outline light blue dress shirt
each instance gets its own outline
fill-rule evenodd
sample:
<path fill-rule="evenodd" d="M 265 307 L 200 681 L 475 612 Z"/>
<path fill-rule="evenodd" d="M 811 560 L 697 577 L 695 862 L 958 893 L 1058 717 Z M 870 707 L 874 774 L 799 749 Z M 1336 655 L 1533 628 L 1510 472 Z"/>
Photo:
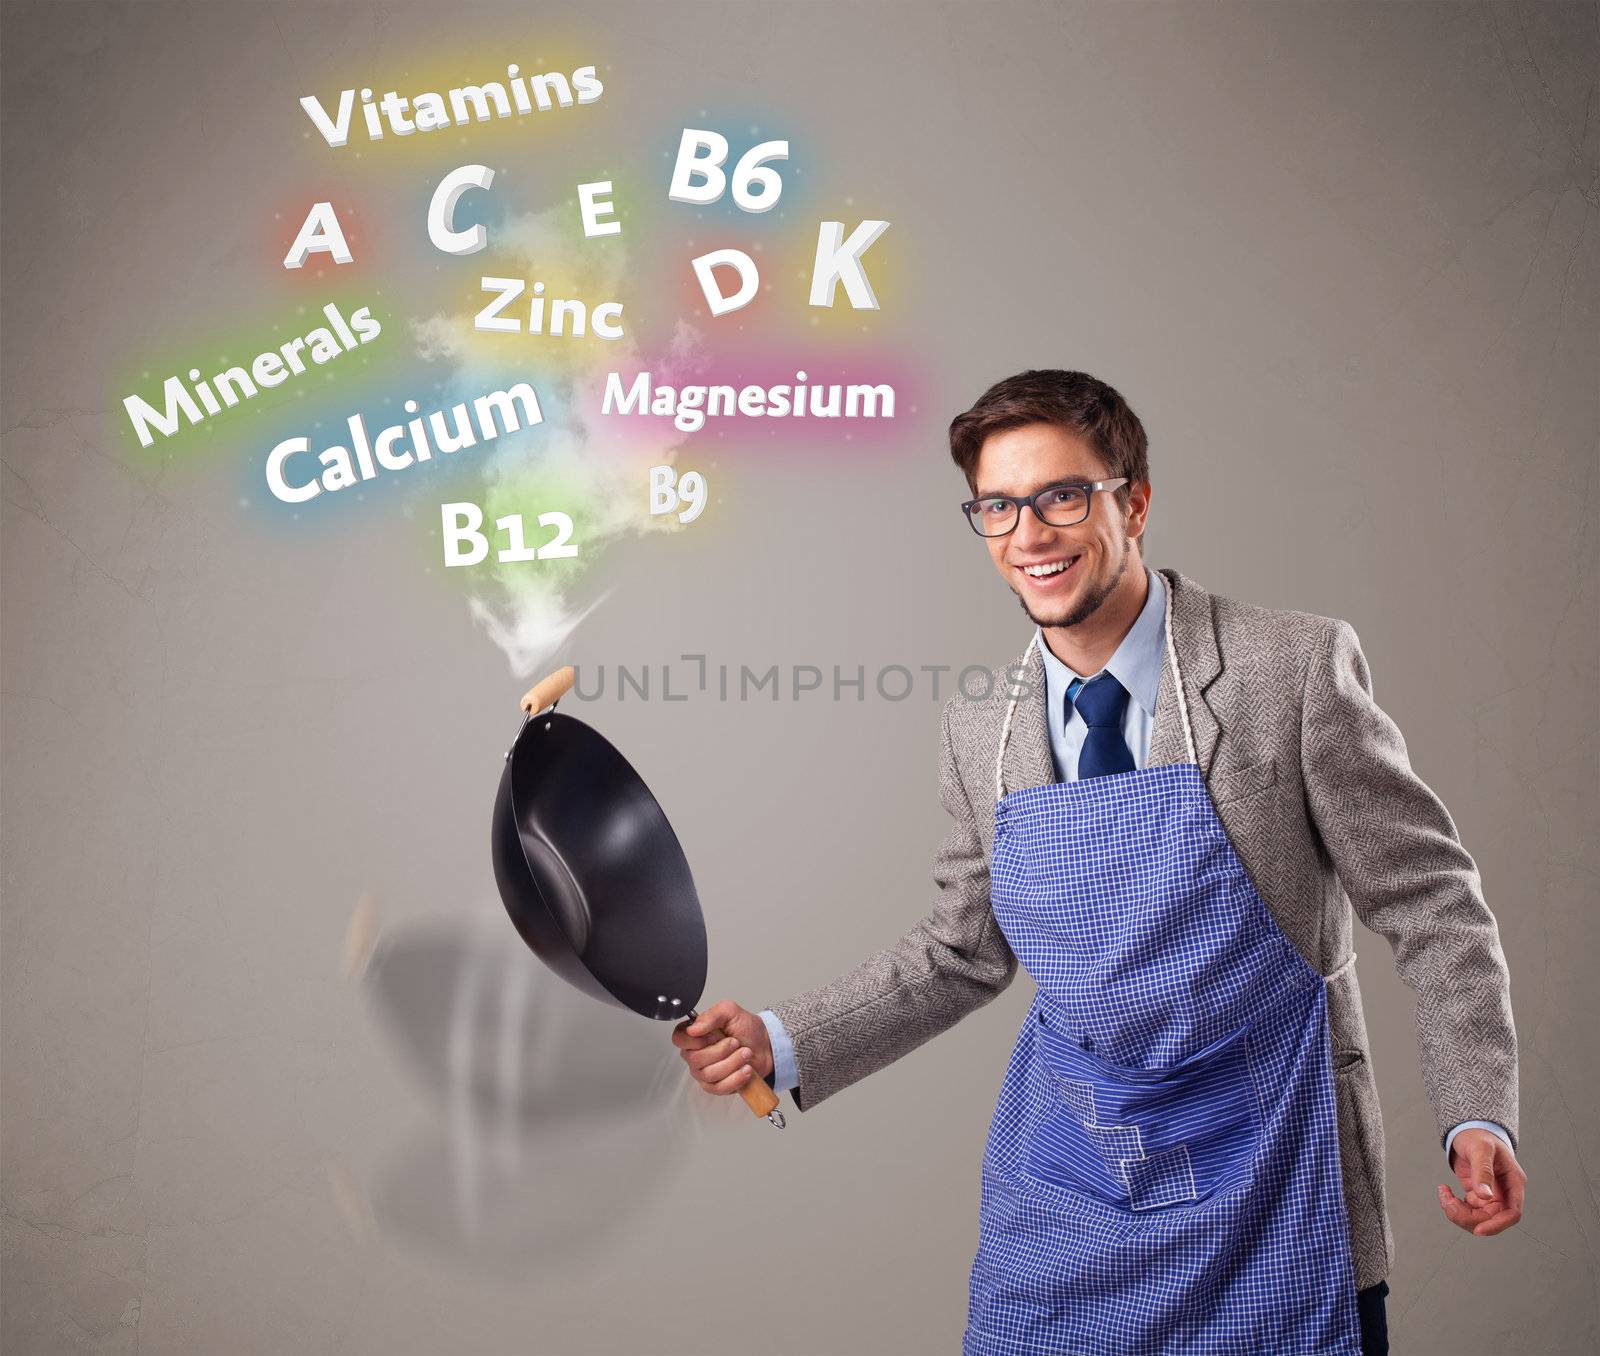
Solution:
<path fill-rule="evenodd" d="M 1148 596 L 1139 616 L 1101 671 L 1111 673 L 1129 694 L 1122 731 L 1137 768 L 1146 767 L 1165 650 L 1165 580 L 1147 566 Z M 1066 719 L 1066 693 L 1075 679 L 1095 676 L 1078 674 L 1053 654 L 1041 632 L 1036 640 L 1045 668 L 1047 722 L 1053 763 L 1059 781 L 1076 781 L 1079 756 L 1088 728 L 1076 707 Z"/>
<path fill-rule="evenodd" d="M 1138 769 L 1147 766 L 1166 645 L 1166 583 L 1159 574 L 1147 566 L 1148 597 L 1138 617 L 1102 670 L 1113 674 L 1129 694 L 1122 732 Z M 1088 727 L 1076 709 L 1067 718 L 1065 696 L 1073 680 L 1095 676 L 1078 674 L 1053 654 L 1041 633 L 1035 638 L 1045 668 L 1047 724 L 1053 764 L 1059 781 L 1076 780 L 1079 755 Z M 792 1040 L 775 1013 L 766 1008 L 760 1014 L 768 1033 L 775 1061 L 771 1085 L 778 1091 L 790 1090 L 799 1084 Z M 1447 1163 L 1454 1137 L 1465 1128 L 1485 1128 L 1512 1148 L 1508 1132 L 1495 1122 L 1475 1120 L 1460 1123 L 1451 1129 L 1445 1145 Z"/>

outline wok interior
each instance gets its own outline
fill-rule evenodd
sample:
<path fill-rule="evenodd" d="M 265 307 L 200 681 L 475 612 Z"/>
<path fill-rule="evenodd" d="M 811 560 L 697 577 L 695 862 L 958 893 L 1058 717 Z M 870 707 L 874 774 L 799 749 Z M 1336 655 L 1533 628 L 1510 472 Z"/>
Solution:
<path fill-rule="evenodd" d="M 670 1018 L 690 1010 L 703 992 L 707 965 L 706 935 L 700 905 L 686 859 L 669 822 L 641 778 L 613 746 L 583 722 L 554 713 L 529 720 L 514 746 L 500 795 L 512 804 L 497 806 L 497 838 L 514 831 L 518 843 L 496 842 L 496 863 L 502 894 L 521 932 L 538 953 L 574 983 L 593 992 L 593 978 L 612 999 L 649 1017 Z M 588 976 L 575 974 L 546 951 L 566 950 Z"/>

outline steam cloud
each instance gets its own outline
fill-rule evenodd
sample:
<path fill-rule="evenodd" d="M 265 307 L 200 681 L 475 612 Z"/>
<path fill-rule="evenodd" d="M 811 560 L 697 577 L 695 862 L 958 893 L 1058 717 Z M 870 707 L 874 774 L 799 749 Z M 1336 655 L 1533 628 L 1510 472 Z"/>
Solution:
<path fill-rule="evenodd" d="M 492 535 L 489 560 L 469 568 L 471 614 L 506 657 L 513 677 L 528 678 L 612 590 L 583 601 L 581 582 L 610 544 L 627 536 L 681 528 L 674 514 L 649 515 L 647 497 L 649 467 L 674 464 L 681 441 L 668 422 L 621 420 L 599 432 L 597 395 L 605 370 L 636 371 L 644 363 L 624 310 L 624 338 L 617 340 L 473 331 L 471 315 L 437 313 L 411 324 L 419 358 L 451 368 L 444 388 L 474 393 L 494 389 L 511 379 L 530 381 L 538 395 L 545 422 L 497 446 L 482 461 L 485 535 L 504 514 L 522 514 L 530 547 L 550 541 L 553 529 L 538 527 L 538 513 L 556 510 L 572 516 L 578 555 L 568 559 L 500 564 Z M 589 307 L 627 296 L 629 253 L 620 236 L 586 241 L 573 226 L 577 214 L 568 206 L 512 217 L 494 228 L 494 270 L 527 279 L 528 290 L 503 313 L 527 319 L 532 285 L 543 280 L 547 314 L 553 297 L 582 298 Z M 698 330 L 679 320 L 666 356 L 654 364 L 662 372 L 693 361 L 701 342 Z"/>

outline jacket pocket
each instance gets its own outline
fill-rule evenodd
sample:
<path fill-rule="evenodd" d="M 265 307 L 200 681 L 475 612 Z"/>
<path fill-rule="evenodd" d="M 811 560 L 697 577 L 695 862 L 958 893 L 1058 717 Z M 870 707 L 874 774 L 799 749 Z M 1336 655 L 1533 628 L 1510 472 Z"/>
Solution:
<path fill-rule="evenodd" d="M 1370 1064 L 1362 1051 L 1336 1048 L 1333 1052 L 1337 1122 L 1342 1173 L 1358 1189 L 1349 1194 L 1367 1203 L 1372 1211 L 1382 1214 L 1384 1194 L 1384 1142 L 1375 1081 Z"/>
<path fill-rule="evenodd" d="M 1208 788 L 1215 803 L 1221 803 L 1241 798 L 1275 784 L 1277 779 L 1275 757 L 1270 755 L 1256 762 L 1242 765 L 1229 763 L 1216 769 L 1208 780 Z"/>

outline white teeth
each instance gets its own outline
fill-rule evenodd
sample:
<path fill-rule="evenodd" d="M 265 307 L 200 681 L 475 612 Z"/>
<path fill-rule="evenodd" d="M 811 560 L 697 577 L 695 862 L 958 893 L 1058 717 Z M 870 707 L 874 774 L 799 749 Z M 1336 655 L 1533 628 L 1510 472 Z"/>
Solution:
<path fill-rule="evenodd" d="M 1070 565 L 1071 561 L 1060 561 L 1044 564 L 1024 567 L 1024 572 L 1033 577 L 1042 577 L 1063 571 Z"/>

